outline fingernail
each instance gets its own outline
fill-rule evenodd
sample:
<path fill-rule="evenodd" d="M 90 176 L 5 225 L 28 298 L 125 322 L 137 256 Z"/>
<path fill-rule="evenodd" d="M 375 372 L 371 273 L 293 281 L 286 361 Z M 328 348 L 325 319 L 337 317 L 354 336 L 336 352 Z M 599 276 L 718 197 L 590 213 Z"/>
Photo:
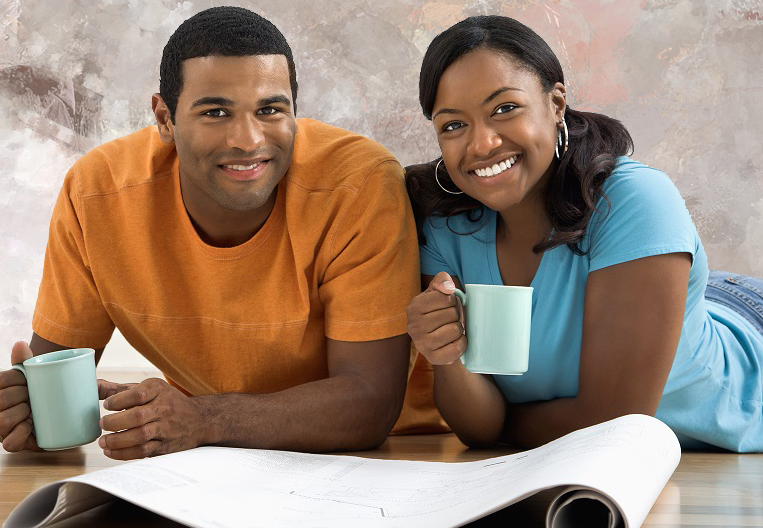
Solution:
<path fill-rule="evenodd" d="M 103 406 L 105 410 L 110 410 L 108 402 L 108 399 L 105 399 L 103 402 Z"/>
<path fill-rule="evenodd" d="M 98 443 L 99 447 L 104 448 L 106 447 L 106 441 L 104 436 L 103 436 L 99 438 Z"/>
<path fill-rule="evenodd" d="M 444 289 L 455 290 L 455 285 L 453 281 L 447 280 L 449 281 L 445 281 L 441 284 L 446 288 Z"/>

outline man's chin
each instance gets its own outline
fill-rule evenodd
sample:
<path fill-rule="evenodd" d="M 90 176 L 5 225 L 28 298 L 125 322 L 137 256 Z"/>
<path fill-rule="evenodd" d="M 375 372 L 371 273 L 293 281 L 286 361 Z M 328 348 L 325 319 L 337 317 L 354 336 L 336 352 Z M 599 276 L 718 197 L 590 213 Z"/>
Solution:
<path fill-rule="evenodd" d="M 239 213 L 255 212 L 268 207 L 272 208 L 273 204 L 275 203 L 276 189 L 272 189 L 274 190 L 267 194 L 261 193 L 247 197 L 243 197 L 240 195 L 233 196 L 229 195 L 222 196 L 218 196 L 216 201 L 222 208 L 232 212 Z"/>

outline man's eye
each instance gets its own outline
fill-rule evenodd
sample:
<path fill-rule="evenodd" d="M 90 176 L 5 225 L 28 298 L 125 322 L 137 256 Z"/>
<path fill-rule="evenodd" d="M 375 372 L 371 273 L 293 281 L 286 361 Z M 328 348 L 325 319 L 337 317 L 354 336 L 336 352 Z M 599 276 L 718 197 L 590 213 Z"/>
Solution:
<path fill-rule="evenodd" d="M 258 114 L 268 115 L 272 115 L 277 113 L 278 111 L 279 110 L 274 107 L 264 107 L 258 111 Z"/>
<path fill-rule="evenodd" d="M 211 117 L 223 117 L 228 115 L 228 114 L 225 110 L 221 109 L 214 109 L 203 112 L 203 115 Z"/>
<path fill-rule="evenodd" d="M 443 132 L 447 132 L 456 130 L 462 127 L 464 123 L 456 122 L 450 122 L 445 125 L 442 129 Z"/>
<path fill-rule="evenodd" d="M 502 114 L 507 113 L 517 108 L 517 106 L 513 104 L 506 104 L 499 106 L 496 110 L 495 114 Z"/>

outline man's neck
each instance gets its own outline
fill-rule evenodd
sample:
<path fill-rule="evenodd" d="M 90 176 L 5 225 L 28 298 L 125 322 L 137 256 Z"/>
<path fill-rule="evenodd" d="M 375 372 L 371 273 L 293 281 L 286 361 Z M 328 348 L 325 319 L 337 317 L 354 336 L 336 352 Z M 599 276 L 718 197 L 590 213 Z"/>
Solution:
<path fill-rule="evenodd" d="M 209 198 L 208 203 L 202 204 L 191 202 L 184 199 L 185 208 L 194 227 L 199 236 L 206 244 L 216 247 L 233 247 L 243 244 L 253 237 L 260 230 L 267 220 L 275 205 L 278 190 L 277 186 L 265 204 L 254 210 L 240 212 L 223 208 Z M 185 186 L 181 178 L 181 192 Z"/>

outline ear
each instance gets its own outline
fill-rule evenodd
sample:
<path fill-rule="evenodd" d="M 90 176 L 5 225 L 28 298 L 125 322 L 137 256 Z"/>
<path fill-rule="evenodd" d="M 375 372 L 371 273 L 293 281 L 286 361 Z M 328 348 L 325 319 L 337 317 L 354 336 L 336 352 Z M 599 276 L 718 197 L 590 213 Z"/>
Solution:
<path fill-rule="evenodd" d="M 170 111 L 160 94 L 156 93 L 152 97 L 152 109 L 155 116 L 158 127 L 158 130 L 162 141 L 167 144 L 172 144 L 174 141 L 174 124 L 172 123 Z"/>
<path fill-rule="evenodd" d="M 566 108 L 566 87 L 561 83 L 557 82 L 550 92 L 553 109 L 557 123 L 560 123 L 564 116 Z"/>

